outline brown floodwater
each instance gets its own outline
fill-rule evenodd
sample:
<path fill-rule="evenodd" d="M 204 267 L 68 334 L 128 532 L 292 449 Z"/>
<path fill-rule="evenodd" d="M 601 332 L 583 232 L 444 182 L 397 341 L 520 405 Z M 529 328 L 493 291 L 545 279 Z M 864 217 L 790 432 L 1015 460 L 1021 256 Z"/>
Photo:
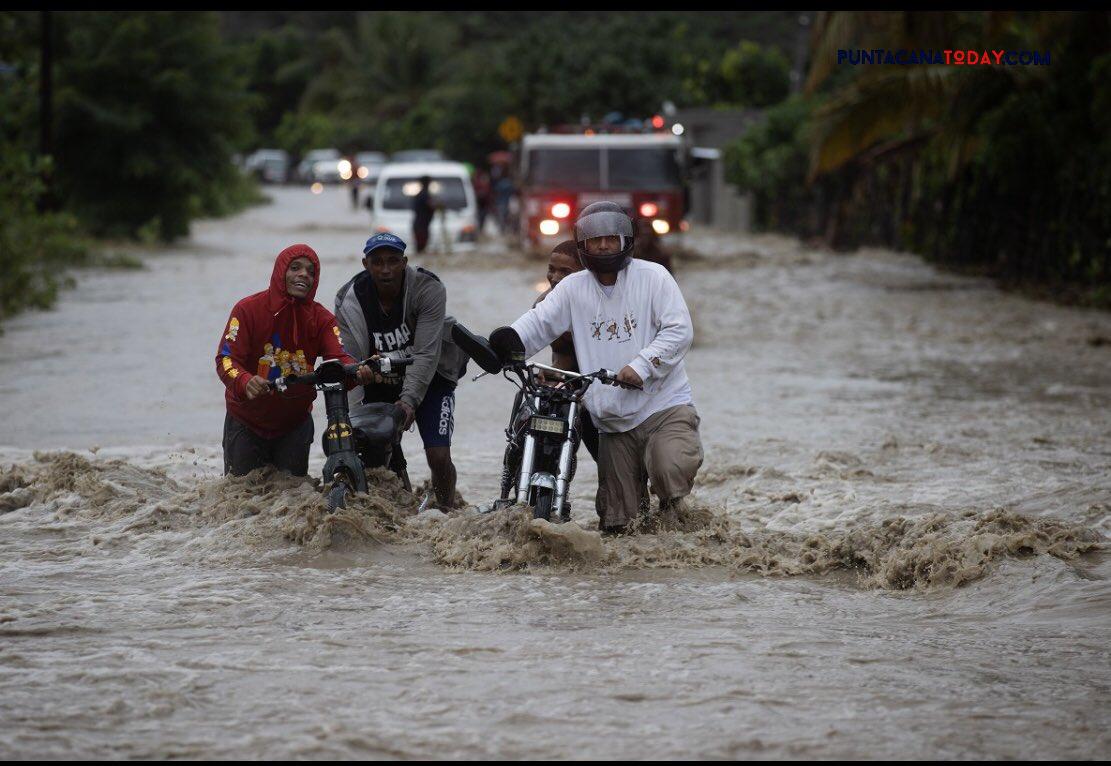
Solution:
<path fill-rule="evenodd" d="M 227 220 L 200 222 L 182 245 L 144 253 L 142 272 L 82 271 L 55 311 L 21 315 L 4 325 L 0 389 L 6 411 L 0 437 L 0 757 L 13 758 L 1102 758 L 1111 757 L 1111 562 L 1111 316 L 1001 293 L 989 282 L 941 273 L 914 257 L 879 250 L 833 255 L 781 237 L 691 234 L 676 270 L 697 327 L 688 364 L 707 457 L 688 509 L 670 529 L 625 538 L 599 538 L 592 503 L 597 471 L 583 449 L 573 494 L 573 523 L 554 527 L 518 509 L 478 514 L 495 495 L 512 386 L 495 376 L 460 383 L 453 453 L 468 512 L 415 514 L 418 502 L 384 474 L 345 511 L 328 516 L 313 482 L 266 474 L 231 480 L 220 477 L 223 401 L 212 358 L 229 309 L 238 298 L 266 287 L 277 250 L 304 241 L 321 254 L 323 304 L 356 271 L 369 225 L 338 188 L 319 195 L 290 187 L 272 192 L 275 202 Z M 449 312 L 483 333 L 515 319 L 534 299 L 544 264 L 497 243 L 477 253 L 411 259 L 438 272 L 448 288 Z M 427 478 L 416 432 L 404 437 L 415 484 Z"/>

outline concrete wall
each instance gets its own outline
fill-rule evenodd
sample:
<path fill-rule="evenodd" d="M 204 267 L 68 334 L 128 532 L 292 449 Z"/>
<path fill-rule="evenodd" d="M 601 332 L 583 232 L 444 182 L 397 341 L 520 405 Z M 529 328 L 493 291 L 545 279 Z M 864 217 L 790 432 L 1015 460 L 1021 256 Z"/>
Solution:
<path fill-rule="evenodd" d="M 718 229 L 737 231 L 748 231 L 751 221 L 749 196 L 740 194 L 725 179 L 723 159 L 704 161 L 697 166 L 691 179 L 689 220 L 695 225 L 711 226 Z M 726 110 L 699 108 L 678 111 L 673 121 L 682 124 L 692 147 L 712 148 L 722 150 L 742 135 L 748 128 L 762 117 L 762 111 L 750 109 Z"/>

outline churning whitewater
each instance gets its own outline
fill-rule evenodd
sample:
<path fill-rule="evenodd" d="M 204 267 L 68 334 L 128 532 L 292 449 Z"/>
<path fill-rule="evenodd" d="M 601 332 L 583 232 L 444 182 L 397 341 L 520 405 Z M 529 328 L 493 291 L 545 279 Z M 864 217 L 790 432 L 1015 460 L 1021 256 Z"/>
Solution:
<path fill-rule="evenodd" d="M 278 189 L 273 203 L 229 220 L 203 222 L 182 247 L 146 252 L 143 272 L 83 272 L 56 312 L 23 315 L 6 324 L 0 384 L 7 410 L 0 449 L 0 755 L 9 758 L 455 758 L 926 758 L 1094 758 L 1111 756 L 1111 569 L 1106 551 L 1111 505 L 1111 316 L 1003 294 L 986 281 L 940 273 L 913 257 L 881 251 L 835 255 L 780 237 L 689 236 L 676 272 L 695 321 L 696 342 L 687 359 L 707 457 L 688 505 L 633 536 L 601 537 L 593 509 L 596 470 L 582 449 L 569 524 L 549 524 L 520 507 L 480 514 L 497 492 L 504 428 L 515 389 L 495 376 L 459 384 L 453 452 L 466 511 L 418 513 L 422 492 L 407 493 L 386 470 L 373 473 L 370 492 L 329 515 L 319 488 L 319 445 L 306 480 L 265 471 L 239 478 L 221 476 L 222 387 L 212 368 L 212 352 L 233 297 L 263 287 L 276 251 L 299 240 L 321 256 L 321 302 L 356 272 L 367 222 L 336 193 Z M 493 245 L 480 253 L 423 259 L 448 287 L 448 312 L 482 332 L 512 320 L 532 304 L 544 264 Z M 403 440 L 415 484 L 428 476 L 415 432 Z"/>

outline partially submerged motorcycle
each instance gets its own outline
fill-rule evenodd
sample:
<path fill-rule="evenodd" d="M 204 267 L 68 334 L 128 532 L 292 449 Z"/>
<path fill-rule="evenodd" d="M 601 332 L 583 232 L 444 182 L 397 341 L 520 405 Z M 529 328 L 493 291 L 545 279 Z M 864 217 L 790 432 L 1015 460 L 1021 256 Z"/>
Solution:
<path fill-rule="evenodd" d="M 569 492 L 577 465 L 576 454 L 581 437 L 580 426 L 583 415 L 583 398 L 592 382 L 626 386 L 617 380 L 615 372 L 603 369 L 590 373 L 571 372 L 535 362 L 529 363 L 522 358 L 503 360 L 486 339 L 457 324 L 453 328 L 453 340 L 488 374 L 500 373 L 518 387 L 506 433 L 507 443 L 503 459 L 500 497 L 491 510 L 517 503 L 531 505 L 534 517 L 552 521 L 567 521 L 570 517 Z"/>
<path fill-rule="evenodd" d="M 359 366 L 365 365 L 383 375 L 401 376 L 413 361 L 411 357 L 382 355 L 351 365 L 344 365 L 336 359 L 323 362 L 312 373 L 285 376 L 271 382 L 271 388 L 282 393 L 292 385 L 311 385 L 323 392 L 328 422 L 322 437 L 322 447 L 327 458 L 323 471 L 323 486 L 329 511 L 344 507 L 348 494 L 367 491 L 366 468 L 390 467 L 410 489 L 403 458 L 394 451 L 401 449 L 396 439 L 404 422 L 404 414 L 395 405 L 388 403 L 369 404 L 366 410 L 353 420 L 350 416 L 346 380 L 355 375 Z"/>

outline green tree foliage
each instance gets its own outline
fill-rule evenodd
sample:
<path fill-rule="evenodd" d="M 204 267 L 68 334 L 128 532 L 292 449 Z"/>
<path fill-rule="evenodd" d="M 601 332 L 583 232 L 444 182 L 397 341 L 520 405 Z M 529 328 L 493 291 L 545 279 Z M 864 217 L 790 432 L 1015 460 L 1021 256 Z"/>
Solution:
<path fill-rule="evenodd" d="M 278 42 L 299 39 L 307 25 L 287 14 L 287 28 L 245 38 L 256 74 L 251 82 L 265 83 L 264 72 L 278 70 L 277 57 L 286 71 L 313 74 L 308 81 L 290 77 L 291 89 L 280 94 L 267 85 L 267 107 L 256 114 L 257 145 L 276 144 L 296 153 L 321 146 L 325 136 L 345 152 L 371 148 L 389 151 L 418 147 L 440 148 L 453 157 L 476 163 L 503 146 L 496 127 L 510 114 L 522 119 L 528 127 L 576 122 L 585 115 L 595 120 L 615 111 L 630 117 L 646 117 L 657 111 L 665 99 L 684 105 L 740 105 L 773 103 L 787 94 L 787 60 L 774 44 L 738 46 L 737 38 L 766 38 L 786 45 L 798 29 L 793 14 L 727 12 L 715 15 L 714 25 L 695 12 L 618 13 L 614 12 L 488 12 L 449 13 L 363 12 L 309 39 L 298 54 L 294 46 L 277 56 Z M 274 99 L 281 100 L 287 112 L 274 128 Z"/>
<path fill-rule="evenodd" d="M 58 72 L 57 161 L 59 186 L 66 203 L 94 233 L 128 235 L 151 226 L 166 240 L 185 234 L 193 216 L 218 212 L 229 200 L 215 191 L 244 186 L 229 158 L 249 130 L 248 109 L 250 103 L 238 58 L 221 40 L 217 15 L 181 12 L 67 13 L 62 28 L 64 44 Z"/>
<path fill-rule="evenodd" d="M 735 47 L 728 50 L 719 58 L 703 58 L 694 63 L 692 74 L 684 81 L 691 100 L 708 104 L 731 106 L 766 107 L 778 103 L 788 96 L 790 88 L 790 65 L 785 55 L 777 49 L 764 47 L 752 41 L 743 40 Z"/>
<path fill-rule="evenodd" d="M 254 126 L 259 136 L 269 136 L 277 130 L 290 110 L 290 106 L 297 104 L 306 88 L 316 74 L 313 58 L 307 54 L 310 45 L 309 38 L 303 27 L 291 25 L 263 31 L 254 36 L 244 45 L 248 71 L 247 88 L 254 97 L 252 114 Z"/>
<path fill-rule="evenodd" d="M 788 227 L 795 224 L 813 201 L 813 188 L 806 183 L 809 152 L 809 142 L 806 130 L 812 109 L 811 101 L 800 97 L 794 97 L 768 110 L 763 120 L 727 149 L 725 158 L 727 178 L 753 195 L 756 219 L 769 228 Z"/>
<path fill-rule="evenodd" d="M 778 50 L 764 48 L 750 41 L 742 41 L 737 47 L 727 52 L 721 62 L 722 77 L 728 90 L 725 100 L 729 103 L 755 107 L 766 107 L 780 102 L 787 96 L 790 87 L 789 64 L 785 56 Z"/>
<path fill-rule="evenodd" d="M 514 102 L 520 105 L 520 117 L 530 124 L 575 122 L 583 114 L 597 119 L 614 110 L 629 116 L 647 116 L 658 110 L 663 100 L 681 94 L 681 78 L 671 61 L 684 48 L 688 27 L 674 23 L 666 15 L 620 14 L 591 20 L 565 20 L 559 17 L 547 17 L 530 26 L 508 42 L 503 56 L 506 84 Z"/>
<path fill-rule="evenodd" d="M 331 147 L 335 141 L 337 134 L 336 127 L 332 119 L 323 114 L 315 112 L 286 112 L 273 134 L 274 143 L 280 148 L 285 150 L 295 156 L 300 156 L 313 149 Z"/>
<path fill-rule="evenodd" d="M 89 243 L 74 217 L 65 213 L 40 210 L 46 191 L 45 181 L 52 169 L 49 159 L 34 157 L 39 142 L 38 101 L 39 62 L 38 57 L 39 19 L 37 13 L 0 12 L 0 62 L 4 63 L 0 77 L 0 321 L 26 308 L 46 308 L 53 304 L 58 290 L 68 281 L 64 273 L 69 267 L 87 263 L 90 257 Z"/>
<path fill-rule="evenodd" d="M 1009 281 L 1070 286 L 1111 305 L 1111 71 L 1111 17 L 1106 13 L 837 13 L 824 15 L 817 26 L 805 110 L 788 105 L 770 111 L 765 125 L 737 142 L 730 153 L 730 178 L 755 194 L 760 223 L 825 237 L 836 248 L 875 242 L 919 252 L 951 266 L 987 270 Z M 1052 63 L 1049 67 L 871 66 L 835 69 L 836 49 L 858 47 L 1051 51 Z M 784 131 L 784 119 L 796 127 Z"/>
<path fill-rule="evenodd" d="M 0 12 L 0 63 L 5 68 L 0 74 L 0 137 L 9 148 L 31 150 L 38 145 L 38 47 L 39 23 L 37 15 L 27 12 Z"/>
<path fill-rule="evenodd" d="M 42 213 L 37 210 L 37 203 L 43 192 L 43 168 L 26 153 L 9 143 L 0 143 L 0 319 L 4 319 L 26 308 L 46 308 L 53 304 L 58 290 L 65 282 L 64 272 L 69 267 L 86 263 L 89 258 L 89 245 L 72 216 L 64 213 Z"/>

